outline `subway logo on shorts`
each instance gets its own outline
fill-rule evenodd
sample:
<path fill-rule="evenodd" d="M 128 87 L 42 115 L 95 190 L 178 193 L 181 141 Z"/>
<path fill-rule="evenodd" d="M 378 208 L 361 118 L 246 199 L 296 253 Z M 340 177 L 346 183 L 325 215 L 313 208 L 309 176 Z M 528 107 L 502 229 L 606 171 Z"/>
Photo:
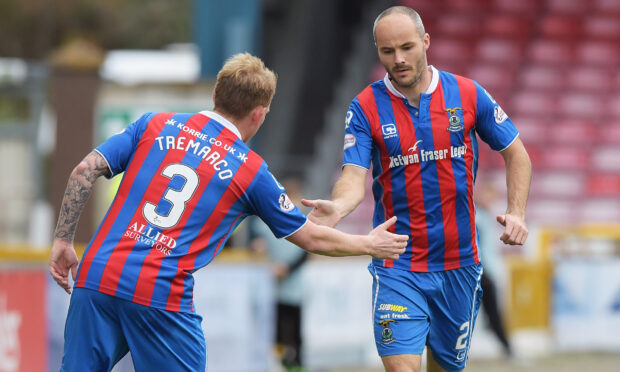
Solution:
<path fill-rule="evenodd" d="M 378 311 L 390 311 L 402 313 L 408 309 L 406 306 L 391 304 L 380 304 L 378 308 Z"/>

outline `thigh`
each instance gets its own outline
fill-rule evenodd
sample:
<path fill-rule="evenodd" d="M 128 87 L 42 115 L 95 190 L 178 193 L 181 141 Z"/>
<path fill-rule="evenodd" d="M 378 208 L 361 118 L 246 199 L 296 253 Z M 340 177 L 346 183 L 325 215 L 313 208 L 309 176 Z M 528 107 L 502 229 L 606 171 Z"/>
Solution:
<path fill-rule="evenodd" d="M 431 315 L 431 328 L 428 339 L 428 345 L 432 350 L 432 355 L 439 365 L 449 371 L 458 371 L 464 369 L 467 359 L 471 337 L 480 305 L 482 293 L 480 285 L 480 278 L 482 271 L 480 264 L 433 274 L 436 276 L 436 288 L 428 298 Z"/>
<path fill-rule="evenodd" d="M 81 288 L 75 288 L 71 297 L 70 305 L 65 326 L 65 341 L 61 371 L 110 371 L 115 364 L 128 352 L 128 347 L 118 322 L 116 302 L 118 300 L 111 296 L 92 290 Z"/>
<path fill-rule="evenodd" d="M 403 354 L 422 354 L 430 328 L 428 307 L 424 296 L 411 281 L 411 273 L 403 270 L 382 268 L 370 264 L 369 270 L 373 276 L 373 326 L 376 345 L 380 356 Z"/>
<path fill-rule="evenodd" d="M 206 371 L 206 349 L 204 336 L 201 326 L 202 317 L 193 313 L 175 312 L 158 309 L 126 301 L 126 306 L 121 318 L 121 324 L 129 346 L 136 372 L 147 371 Z"/>
<path fill-rule="evenodd" d="M 421 355 L 417 354 L 402 354 L 398 355 L 391 355 L 382 357 L 382 361 L 386 372 L 401 372 L 405 371 L 410 372 L 420 372 L 421 368 Z"/>

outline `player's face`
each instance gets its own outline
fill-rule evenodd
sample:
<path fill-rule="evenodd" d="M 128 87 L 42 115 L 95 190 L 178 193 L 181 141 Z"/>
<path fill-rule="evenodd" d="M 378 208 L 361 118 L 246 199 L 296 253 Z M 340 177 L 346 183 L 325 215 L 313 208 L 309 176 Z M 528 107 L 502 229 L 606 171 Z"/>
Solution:
<path fill-rule="evenodd" d="M 423 36 L 419 34 L 414 22 L 409 16 L 397 13 L 386 16 L 379 21 L 375 29 L 375 36 L 378 53 L 381 62 L 390 76 L 397 85 L 403 88 L 408 88 L 413 87 L 421 80 L 423 72 L 427 69 L 426 51 L 430 43 L 430 39 L 428 33 Z"/>

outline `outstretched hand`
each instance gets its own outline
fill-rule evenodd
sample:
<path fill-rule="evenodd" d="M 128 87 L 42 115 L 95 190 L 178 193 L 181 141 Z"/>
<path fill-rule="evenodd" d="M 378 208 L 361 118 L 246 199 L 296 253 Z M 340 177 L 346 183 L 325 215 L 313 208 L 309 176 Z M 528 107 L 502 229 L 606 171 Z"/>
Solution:
<path fill-rule="evenodd" d="M 398 259 L 400 254 L 404 253 L 409 239 L 408 235 L 400 235 L 389 232 L 388 229 L 394 225 L 397 220 L 397 216 L 394 216 L 378 226 L 369 233 L 371 240 L 372 251 L 369 255 L 379 259 Z"/>
<path fill-rule="evenodd" d="M 71 294 L 71 287 L 68 280 L 69 271 L 71 271 L 73 281 L 77 280 L 76 279 L 78 264 L 78 259 L 74 249 L 73 244 L 62 240 L 56 239 L 53 245 L 50 258 L 49 267 L 50 272 L 53 278 L 57 283 L 61 287 L 69 294 Z"/>
<path fill-rule="evenodd" d="M 496 219 L 501 225 L 505 227 L 504 231 L 500 237 L 500 240 L 506 244 L 511 245 L 523 245 L 526 240 L 528 235 L 528 231 L 527 227 L 523 218 L 518 216 L 506 213 L 506 214 L 497 216 Z"/>
<path fill-rule="evenodd" d="M 313 208 L 311 212 L 307 216 L 309 220 L 317 224 L 331 227 L 335 227 L 340 220 L 340 216 L 336 208 L 336 204 L 330 200 L 317 199 L 313 200 L 302 199 L 301 202 L 304 206 Z"/>

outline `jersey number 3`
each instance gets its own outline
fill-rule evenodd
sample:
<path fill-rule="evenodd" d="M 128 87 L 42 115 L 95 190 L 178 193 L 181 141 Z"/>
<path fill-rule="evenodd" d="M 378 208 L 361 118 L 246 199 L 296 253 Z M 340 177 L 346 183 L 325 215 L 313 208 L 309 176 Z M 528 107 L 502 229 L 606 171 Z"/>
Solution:
<path fill-rule="evenodd" d="M 175 176 L 179 176 L 184 178 L 185 182 L 179 190 L 168 187 L 164 194 L 163 199 L 171 203 L 172 206 L 167 215 L 160 214 L 156 211 L 157 205 L 147 201 L 143 209 L 143 215 L 150 224 L 165 229 L 175 226 L 180 220 L 185 209 L 186 204 L 192 197 L 199 184 L 199 177 L 194 169 L 184 164 L 178 163 L 167 165 L 162 172 L 162 175 L 171 179 Z"/>

